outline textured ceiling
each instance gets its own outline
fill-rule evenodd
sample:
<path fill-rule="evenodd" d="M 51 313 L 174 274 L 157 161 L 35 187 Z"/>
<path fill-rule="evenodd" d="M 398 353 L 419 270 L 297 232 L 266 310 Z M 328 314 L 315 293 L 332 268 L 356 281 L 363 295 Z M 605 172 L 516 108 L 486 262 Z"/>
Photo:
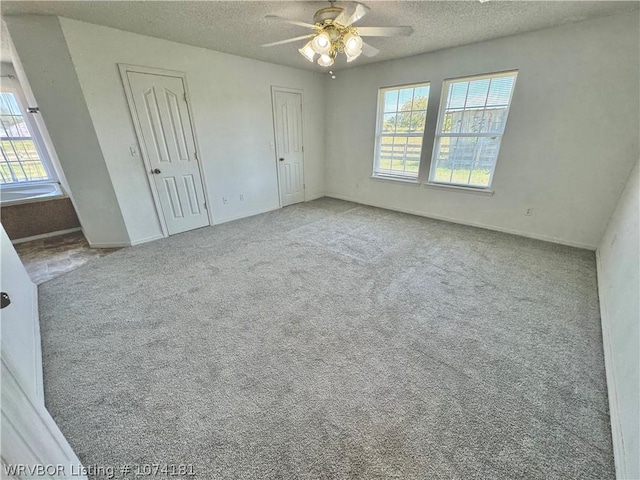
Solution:
<path fill-rule="evenodd" d="M 261 44 L 306 34 L 310 32 L 303 27 L 279 24 L 263 17 L 270 14 L 312 23 L 313 12 L 329 4 L 322 1 L 232 1 L 11 1 L 3 0 L 0 5 L 2 16 L 29 13 L 61 16 L 242 56 L 290 66 L 323 71 L 320 67 L 305 60 L 296 50 L 305 43 L 301 42 L 262 49 Z M 372 26 L 411 25 L 415 31 L 411 37 L 389 38 L 371 38 L 366 41 L 381 51 L 375 58 L 366 58 L 362 56 L 348 67 L 409 56 L 455 46 L 463 45 L 514 34 L 621 12 L 637 12 L 640 1 L 619 2 L 615 1 L 493 1 L 481 3 L 476 0 L 451 1 L 365 1 L 372 11 L 356 25 Z M 2 60 L 9 60 L 6 42 L 2 42 Z M 344 58 L 340 58 L 335 68 L 347 68 Z"/>

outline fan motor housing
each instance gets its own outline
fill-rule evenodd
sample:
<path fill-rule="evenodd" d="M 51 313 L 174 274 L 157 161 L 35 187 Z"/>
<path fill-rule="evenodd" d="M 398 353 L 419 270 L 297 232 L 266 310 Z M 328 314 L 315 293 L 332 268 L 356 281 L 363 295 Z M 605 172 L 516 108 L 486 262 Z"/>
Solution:
<path fill-rule="evenodd" d="M 313 18 L 314 24 L 324 24 L 328 20 L 334 21 L 343 11 L 344 9 L 340 7 L 330 6 L 332 7 L 327 7 L 319 10 L 315 13 Z"/>

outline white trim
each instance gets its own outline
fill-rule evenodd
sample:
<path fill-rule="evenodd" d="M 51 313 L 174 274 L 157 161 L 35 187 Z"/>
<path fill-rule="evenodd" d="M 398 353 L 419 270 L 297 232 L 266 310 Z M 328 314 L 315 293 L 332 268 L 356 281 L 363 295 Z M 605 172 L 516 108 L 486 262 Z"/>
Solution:
<path fill-rule="evenodd" d="M 131 246 L 133 246 L 142 244 L 161 239 L 166 238 L 165 236 L 161 234 L 150 236 L 139 239 L 133 240 L 131 242 Z"/>
<path fill-rule="evenodd" d="M 305 195 L 305 202 L 307 202 L 315 200 L 326 196 L 326 194 L 324 193 L 317 193 L 319 194 L 309 195 L 310 196 Z M 306 190 L 305 193 L 306 195 Z"/>
<path fill-rule="evenodd" d="M 65 198 L 69 198 L 59 182 L 55 181 L 38 181 L 36 182 L 27 182 L 20 184 L 3 184 L 0 188 L 0 207 L 6 207 L 31 203 L 38 203 L 53 200 L 60 200 Z M 49 186 L 53 186 L 56 191 L 41 194 L 37 194 L 34 196 L 10 200 L 2 200 L 2 191 L 9 193 L 31 190 Z"/>
<path fill-rule="evenodd" d="M 444 184 L 432 182 L 427 182 L 423 185 L 428 188 L 433 188 L 448 191 L 467 193 L 479 195 L 492 196 L 494 195 L 494 191 L 490 189 L 484 188 L 477 188 L 466 186 L 454 184 Z"/>
<path fill-rule="evenodd" d="M 413 179 L 406 178 L 398 176 L 388 175 L 376 174 L 370 175 L 370 179 L 378 181 L 389 181 L 402 183 L 411 186 L 419 186 L 420 184 L 417 178 Z"/>
<path fill-rule="evenodd" d="M 45 233 L 13 240 L 10 242 L 14 245 L 24 243 L 31 241 L 43 239 L 76 232 L 82 231 L 82 227 L 74 227 L 74 228 Z"/>
<path fill-rule="evenodd" d="M 615 362 L 615 358 L 612 351 L 609 316 L 606 307 L 607 303 L 606 294 L 606 290 L 600 282 L 602 269 L 601 264 L 600 250 L 598 247 L 596 254 L 597 281 L 599 301 L 605 366 L 606 379 L 608 394 L 610 418 L 616 477 L 622 479 L 630 478 L 627 473 L 625 468 L 626 462 L 625 463 L 626 456 L 623 436 L 622 435 L 621 418 L 617 393 L 618 389 L 614 366 Z"/>
<path fill-rule="evenodd" d="M 91 248 L 119 248 L 130 247 L 132 243 L 128 242 L 105 242 L 93 243 L 89 241 L 89 244 Z"/>
<path fill-rule="evenodd" d="M 278 206 L 270 207 L 265 209 L 261 209 L 256 211 L 222 219 L 216 221 L 214 225 L 218 225 L 250 217 L 280 209 L 283 207 Z M 324 196 L 326 195 L 321 195 Z"/>
<path fill-rule="evenodd" d="M 517 230 L 499 227 L 473 222 L 467 222 L 457 219 L 445 216 L 426 213 L 414 210 L 394 207 L 373 202 L 366 202 L 360 199 L 329 193 L 324 196 L 375 207 L 414 215 L 464 225 L 505 233 L 567 246 L 595 251 L 597 247 L 589 244 L 580 243 L 558 238 L 528 233 Z"/>

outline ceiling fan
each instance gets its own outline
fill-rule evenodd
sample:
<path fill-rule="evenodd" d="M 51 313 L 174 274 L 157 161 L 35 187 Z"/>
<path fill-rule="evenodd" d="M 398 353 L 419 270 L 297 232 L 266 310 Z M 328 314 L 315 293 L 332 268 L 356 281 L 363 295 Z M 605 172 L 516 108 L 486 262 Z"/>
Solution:
<path fill-rule="evenodd" d="M 315 56 L 319 55 L 317 63 L 325 68 L 333 65 L 338 53 L 345 53 L 348 62 L 353 61 L 362 54 L 368 57 L 372 57 L 379 53 L 379 50 L 364 42 L 361 37 L 376 37 L 409 36 L 413 33 L 413 28 L 409 26 L 379 27 L 356 27 L 352 25 L 365 16 L 370 9 L 361 3 L 353 2 L 346 3 L 344 7 L 336 6 L 332 0 L 329 7 L 322 8 L 315 13 L 313 19 L 313 24 L 289 19 L 273 15 L 266 16 L 266 18 L 315 30 L 315 33 L 270 43 L 261 46 L 268 47 L 310 39 L 299 51 L 309 62 L 314 62 Z"/>

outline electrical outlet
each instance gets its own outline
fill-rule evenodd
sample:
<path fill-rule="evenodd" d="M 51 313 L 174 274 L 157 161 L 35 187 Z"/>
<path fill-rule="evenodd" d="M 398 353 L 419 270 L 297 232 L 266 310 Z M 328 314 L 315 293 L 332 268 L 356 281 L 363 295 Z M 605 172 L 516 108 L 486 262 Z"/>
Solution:
<path fill-rule="evenodd" d="M 132 145 L 129 147 L 130 151 L 130 155 L 133 157 L 137 157 L 139 156 L 139 152 L 137 147 L 136 145 Z"/>
<path fill-rule="evenodd" d="M 228 204 L 228 198 L 226 197 L 222 197 L 223 204 Z"/>
<path fill-rule="evenodd" d="M 240 201 L 244 201 L 244 194 L 242 193 L 240 193 L 239 196 Z"/>
<path fill-rule="evenodd" d="M 534 211 L 534 210 L 531 206 L 529 209 L 528 207 L 525 213 L 525 216 L 532 216 Z"/>

